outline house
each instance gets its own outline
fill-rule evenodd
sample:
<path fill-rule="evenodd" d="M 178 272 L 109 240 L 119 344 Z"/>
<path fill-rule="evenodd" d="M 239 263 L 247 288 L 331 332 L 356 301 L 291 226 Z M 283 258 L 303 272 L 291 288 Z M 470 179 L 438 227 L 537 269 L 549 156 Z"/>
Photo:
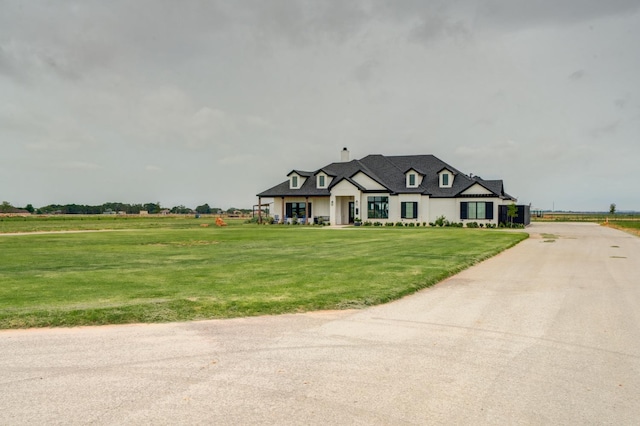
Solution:
<path fill-rule="evenodd" d="M 289 221 L 294 218 L 305 223 L 314 223 L 321 219 L 337 225 L 354 223 L 355 219 L 374 222 L 434 222 L 441 216 L 452 222 L 498 223 L 500 206 L 515 203 L 515 199 L 505 192 L 502 180 L 485 180 L 477 176 L 467 175 L 432 155 L 387 156 L 379 155 L 369 155 L 359 160 L 349 160 L 349 152 L 345 147 L 341 154 L 341 161 L 329 164 L 314 171 L 292 170 L 287 176 L 287 180 L 258 194 L 260 205 L 272 204 L 270 211 L 279 222 Z"/>

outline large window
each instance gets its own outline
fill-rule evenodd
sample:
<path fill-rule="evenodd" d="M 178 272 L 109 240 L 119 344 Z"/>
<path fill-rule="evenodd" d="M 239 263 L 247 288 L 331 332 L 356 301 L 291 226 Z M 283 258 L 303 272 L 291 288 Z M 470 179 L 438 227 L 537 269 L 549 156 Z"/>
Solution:
<path fill-rule="evenodd" d="M 377 197 L 368 197 L 368 219 L 387 219 L 389 207 L 388 202 L 388 196 L 379 196 Z"/>
<path fill-rule="evenodd" d="M 416 219 L 418 216 L 418 203 L 416 202 L 402 202 L 401 205 L 401 218 L 406 219 Z"/>
<path fill-rule="evenodd" d="M 460 219 L 493 219 L 493 202 L 461 202 Z"/>
<path fill-rule="evenodd" d="M 306 217 L 306 203 L 302 202 L 296 203 L 286 203 L 286 216 L 289 218 L 295 217 L 300 218 Z"/>

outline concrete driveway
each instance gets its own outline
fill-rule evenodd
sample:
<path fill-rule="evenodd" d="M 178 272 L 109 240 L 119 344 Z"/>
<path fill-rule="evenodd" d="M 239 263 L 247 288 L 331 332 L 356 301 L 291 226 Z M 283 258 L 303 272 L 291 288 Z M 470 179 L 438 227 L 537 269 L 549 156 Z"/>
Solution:
<path fill-rule="evenodd" d="M 0 332 L 0 424 L 483 424 L 637 424 L 640 420 L 640 238 L 592 224 L 533 224 L 529 229 L 533 236 L 512 249 L 424 291 L 390 304 L 359 311 L 328 312 L 203 322 Z"/>

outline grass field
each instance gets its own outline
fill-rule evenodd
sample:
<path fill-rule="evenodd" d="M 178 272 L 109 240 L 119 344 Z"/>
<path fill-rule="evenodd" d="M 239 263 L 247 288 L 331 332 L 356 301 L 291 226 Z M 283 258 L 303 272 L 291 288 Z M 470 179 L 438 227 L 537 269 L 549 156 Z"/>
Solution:
<path fill-rule="evenodd" d="M 553 213 L 545 212 L 541 217 L 537 216 L 532 213 L 531 218 L 532 221 L 545 222 L 551 221 L 558 222 L 596 222 L 601 223 L 607 220 L 626 221 L 640 221 L 640 215 L 628 213 L 617 213 L 613 215 L 605 213 L 584 213 L 562 212 L 555 212 Z"/>
<path fill-rule="evenodd" d="M 608 226 L 623 230 L 630 233 L 635 235 L 640 236 L 640 220 L 631 221 L 627 220 L 611 220 L 607 223 L 607 227 Z"/>
<path fill-rule="evenodd" d="M 486 230 L 436 228 L 368 228 L 332 229 L 296 226 L 262 226 L 233 223 L 223 228 L 199 226 L 214 220 L 188 218 L 136 219 L 87 217 L 74 219 L 0 220 L 0 232 L 93 229 L 112 229 L 110 232 L 65 233 L 13 236 L 0 234 L 0 328 L 13 328 L 172 321 L 282 313 L 324 309 L 358 308 L 389 301 L 433 284 L 526 238 L 526 234 Z"/>

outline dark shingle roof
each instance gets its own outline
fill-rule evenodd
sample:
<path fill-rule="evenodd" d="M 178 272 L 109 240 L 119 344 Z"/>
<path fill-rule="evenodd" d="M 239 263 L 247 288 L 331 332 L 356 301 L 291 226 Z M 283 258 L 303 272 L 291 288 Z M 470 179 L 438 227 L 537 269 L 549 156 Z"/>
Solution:
<path fill-rule="evenodd" d="M 390 194 L 407 193 L 416 193 L 428 195 L 435 198 L 449 198 L 458 196 L 476 183 L 481 185 L 495 195 L 506 199 L 513 198 L 504 192 L 502 180 L 484 180 L 478 177 L 471 178 L 433 155 L 388 156 L 376 154 L 366 156 L 360 160 L 332 163 L 321 168 L 314 172 L 292 171 L 289 175 L 294 172 L 307 178 L 303 185 L 298 189 L 291 189 L 288 180 L 258 194 L 259 197 L 307 196 L 329 196 L 331 187 L 343 180 L 347 180 L 361 189 L 351 178 L 360 172 L 365 174 L 387 189 Z M 405 175 L 412 168 L 424 176 L 420 185 L 416 188 L 407 188 Z M 456 175 L 451 188 L 440 188 L 438 173 L 445 169 L 449 170 Z M 319 171 L 333 177 L 330 187 L 326 189 L 317 188 L 315 176 Z"/>

